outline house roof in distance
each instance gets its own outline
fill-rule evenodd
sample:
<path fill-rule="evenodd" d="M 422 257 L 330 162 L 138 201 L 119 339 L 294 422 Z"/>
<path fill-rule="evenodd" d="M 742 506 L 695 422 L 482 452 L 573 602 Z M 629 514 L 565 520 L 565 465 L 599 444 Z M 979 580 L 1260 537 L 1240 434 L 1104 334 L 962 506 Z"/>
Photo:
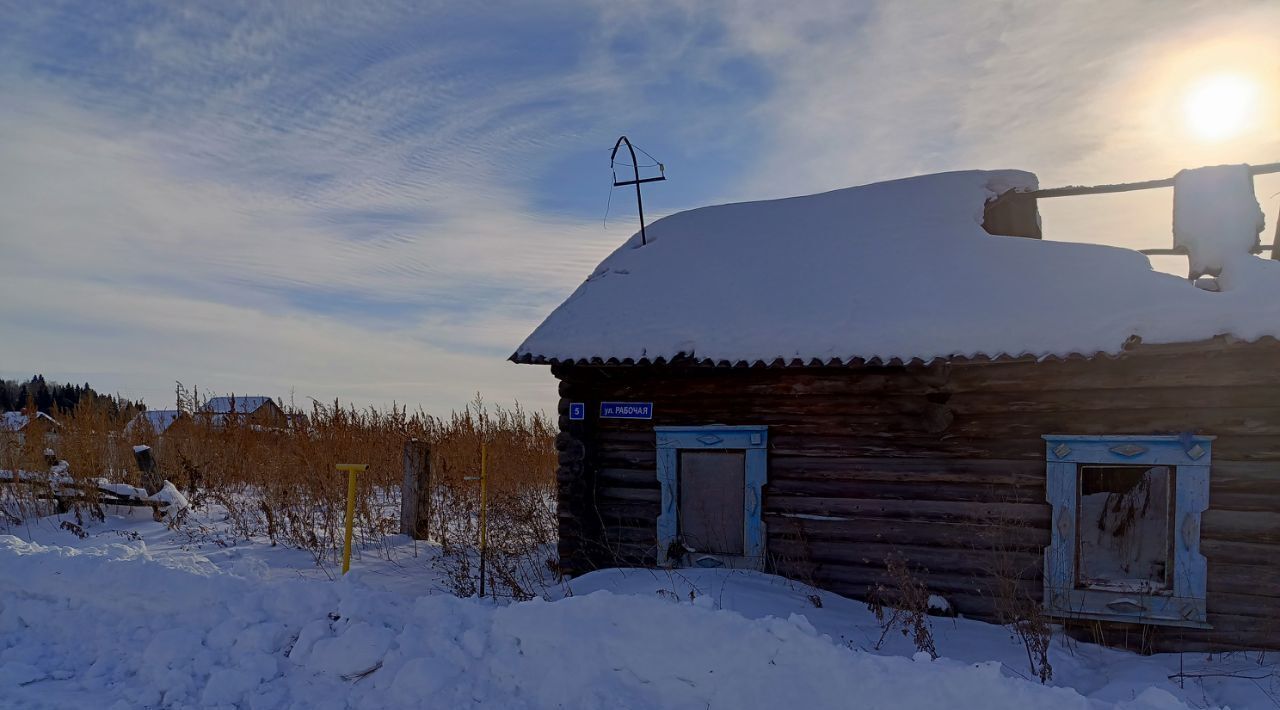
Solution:
<path fill-rule="evenodd" d="M 1146 256 L 1125 248 L 989 235 L 982 229 L 985 202 L 1010 189 L 1034 190 L 1037 178 L 1026 171 L 953 171 L 793 198 L 707 207 L 674 214 L 649 226 L 647 246 L 635 235 L 610 255 L 519 347 L 511 359 L 523 363 L 660 361 L 684 358 L 724 365 L 786 362 L 931 361 L 937 358 L 1116 354 L 1135 337 L 1147 343 L 1194 342 L 1224 335 L 1246 340 L 1280 336 L 1280 263 L 1246 255 L 1223 273 L 1221 292 L 1209 292 L 1175 276 L 1154 271 Z"/>
<path fill-rule="evenodd" d="M 131 432 L 144 421 L 148 423 L 153 433 L 164 433 L 182 414 L 181 410 L 147 410 L 138 414 L 126 427 L 126 432 Z"/>
<path fill-rule="evenodd" d="M 228 414 L 233 412 L 239 414 L 248 414 L 256 411 L 267 403 L 273 401 L 271 397 L 263 396 L 229 396 L 227 397 L 214 397 L 207 400 L 202 410 L 209 413 L 220 414 Z"/>
<path fill-rule="evenodd" d="M 36 412 L 33 416 L 20 411 L 7 411 L 0 414 L 0 431 L 9 432 L 17 432 L 21 431 L 33 420 L 44 419 L 55 426 L 59 426 L 59 423 L 49 415 L 42 412 Z"/>

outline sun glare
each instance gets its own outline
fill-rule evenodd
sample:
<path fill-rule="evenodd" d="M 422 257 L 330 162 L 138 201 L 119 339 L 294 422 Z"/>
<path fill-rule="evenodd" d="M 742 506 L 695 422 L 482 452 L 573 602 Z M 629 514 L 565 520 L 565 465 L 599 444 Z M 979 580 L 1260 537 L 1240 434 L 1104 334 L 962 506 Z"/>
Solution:
<path fill-rule="evenodd" d="M 1207 141 L 1220 141 L 1234 137 L 1246 129 L 1255 117 L 1257 109 L 1259 89 L 1258 84 L 1247 76 L 1236 74 L 1219 74 L 1202 78 L 1187 88 L 1183 103 L 1184 118 L 1187 127 L 1194 136 Z"/>

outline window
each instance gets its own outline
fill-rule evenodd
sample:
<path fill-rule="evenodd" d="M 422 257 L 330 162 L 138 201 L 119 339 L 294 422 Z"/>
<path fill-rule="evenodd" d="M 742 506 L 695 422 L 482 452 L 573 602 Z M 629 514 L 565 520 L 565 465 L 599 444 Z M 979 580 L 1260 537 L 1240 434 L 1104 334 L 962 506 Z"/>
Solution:
<path fill-rule="evenodd" d="M 765 529 L 761 516 L 762 488 L 767 479 L 767 428 L 751 426 L 705 426 L 701 427 L 656 427 L 658 455 L 657 475 L 662 489 L 662 508 L 657 522 L 658 564 L 759 569 L 763 564 Z"/>
<path fill-rule="evenodd" d="M 1207 505 L 1212 436 L 1059 436 L 1045 436 L 1047 453 L 1047 499 L 1052 505 L 1052 544 L 1046 550 L 1044 603 L 1048 612 L 1061 617 L 1124 621 L 1206 628 L 1206 560 L 1200 553 L 1200 518 Z"/>

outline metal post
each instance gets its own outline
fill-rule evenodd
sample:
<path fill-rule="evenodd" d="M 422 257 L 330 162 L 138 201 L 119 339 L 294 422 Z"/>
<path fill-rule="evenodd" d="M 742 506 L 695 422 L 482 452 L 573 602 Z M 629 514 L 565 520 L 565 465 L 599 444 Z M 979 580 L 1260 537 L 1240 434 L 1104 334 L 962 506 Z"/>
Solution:
<path fill-rule="evenodd" d="M 486 444 L 482 441 L 480 445 L 481 462 L 479 476 L 464 477 L 464 480 L 471 481 L 478 480 L 480 485 L 479 536 L 480 567 L 479 596 L 483 597 L 485 593 L 486 564 L 487 556 L 487 473 Z"/>
<path fill-rule="evenodd" d="M 480 586 L 479 593 L 482 598 L 485 593 L 485 586 L 487 551 L 487 453 L 486 446 L 482 441 L 481 449 L 480 494 Z"/>
<path fill-rule="evenodd" d="M 638 162 L 634 148 L 628 138 L 624 134 L 616 142 L 611 154 L 611 169 L 613 165 L 619 148 L 625 142 L 631 158 L 634 177 L 633 181 L 618 181 L 615 174 L 613 186 L 635 185 L 637 198 L 637 203 L 640 222 L 640 231 L 643 245 L 647 244 L 647 236 L 645 228 L 641 190 L 640 185 L 643 183 L 661 181 L 665 180 L 665 174 L 652 178 L 641 179 L 639 175 Z M 661 164 L 659 164 L 660 172 L 664 172 Z"/>
<path fill-rule="evenodd" d="M 344 576 L 349 570 L 352 541 L 356 488 L 356 473 L 365 471 L 368 464 L 336 464 L 337 471 L 342 471 L 348 473 L 347 498 L 346 505 L 342 572 Z"/>

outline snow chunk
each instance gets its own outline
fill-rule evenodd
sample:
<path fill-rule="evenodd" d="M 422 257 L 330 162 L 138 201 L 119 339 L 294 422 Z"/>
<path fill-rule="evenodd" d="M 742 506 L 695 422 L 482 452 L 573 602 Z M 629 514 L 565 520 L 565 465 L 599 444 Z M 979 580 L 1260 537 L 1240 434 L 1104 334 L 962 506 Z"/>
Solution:
<path fill-rule="evenodd" d="M 313 646 L 308 663 L 308 670 L 340 676 L 354 676 L 368 672 L 380 665 L 384 656 L 394 640 L 395 634 L 389 629 L 358 620 L 338 636 L 319 640 Z"/>
<path fill-rule="evenodd" d="M 1249 254 L 1264 226 L 1264 216 L 1254 194 L 1253 181 L 1247 165 L 1222 165 L 1180 171 L 1175 178 L 1173 230 L 1175 245 L 1188 250 L 1192 276 L 1221 273 L 1225 264 Z"/>
<path fill-rule="evenodd" d="M 166 513 L 175 513 L 180 510 L 185 509 L 189 507 L 189 502 L 186 498 L 170 481 L 166 480 L 162 488 L 156 493 L 150 497 L 150 500 L 158 502 L 167 503 Z"/>
<path fill-rule="evenodd" d="M 930 594 L 927 600 L 927 609 L 929 613 L 942 616 L 953 616 L 955 613 L 949 601 L 943 597 L 935 594 Z"/>

